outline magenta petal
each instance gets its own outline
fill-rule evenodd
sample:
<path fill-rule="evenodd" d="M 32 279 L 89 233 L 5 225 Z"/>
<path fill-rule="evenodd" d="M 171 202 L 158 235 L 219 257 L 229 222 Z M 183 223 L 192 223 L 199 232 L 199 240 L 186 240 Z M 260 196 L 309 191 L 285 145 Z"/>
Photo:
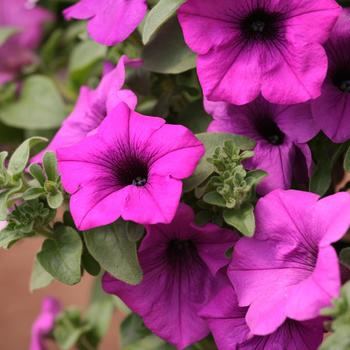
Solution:
<path fill-rule="evenodd" d="M 317 44 L 310 44 L 302 46 L 298 45 L 291 46 L 286 49 L 275 49 L 273 55 L 274 59 L 267 60 L 267 65 L 264 76 L 264 83 L 262 87 L 262 95 L 268 100 L 273 103 L 287 104 L 300 103 L 319 97 L 321 93 L 321 85 L 325 78 L 327 71 L 327 57 L 325 51 L 321 45 Z"/>
<path fill-rule="evenodd" d="M 193 226 L 193 212 L 191 208 L 181 203 L 173 222 L 169 225 L 161 224 L 147 226 L 147 233 L 139 249 L 139 258 L 144 274 L 141 284 L 132 286 L 117 280 L 107 274 L 103 277 L 103 287 L 106 292 L 114 294 L 121 298 L 131 309 L 142 317 L 147 327 L 157 335 L 173 344 L 179 349 L 183 349 L 193 343 L 205 337 L 209 332 L 207 324 L 198 314 L 200 310 L 221 287 L 224 279 L 221 273 L 215 274 L 211 273 L 209 266 L 223 266 L 222 261 L 229 246 L 234 246 L 235 236 L 216 226 L 214 231 L 214 225 L 199 227 Z M 209 247 L 209 240 L 214 248 L 211 252 L 212 256 L 207 260 L 207 254 L 202 254 L 204 247 L 199 245 L 208 243 L 207 250 Z M 213 259 L 218 259 L 219 263 L 213 263 Z"/>
<path fill-rule="evenodd" d="M 141 188 L 130 186 L 122 213 L 122 217 L 126 220 L 137 222 L 141 224 L 153 224 L 161 222 L 166 223 L 170 223 L 174 216 L 179 203 L 182 191 L 182 182 L 176 179 L 169 177 L 153 175 L 149 179 L 147 185 Z"/>
<path fill-rule="evenodd" d="M 62 308 L 59 302 L 55 298 L 46 297 L 43 301 L 41 311 L 38 317 L 32 325 L 31 340 L 29 348 L 31 350 L 46 350 L 45 342 L 45 338 L 49 336 L 52 331 L 54 327 L 55 321 Z"/>
<path fill-rule="evenodd" d="M 73 18 L 80 19 L 89 19 L 88 32 L 93 39 L 102 44 L 109 45 L 115 45 L 125 40 L 136 28 L 144 18 L 147 8 L 145 0 L 101 0 L 97 2 L 93 0 L 81 0 L 80 2 L 65 10 L 64 15 L 69 19 Z"/>
<path fill-rule="evenodd" d="M 321 308 L 322 309 L 331 305 L 331 300 L 339 296 L 340 286 L 340 272 L 338 268 L 338 257 L 333 247 L 326 247 L 320 249 L 314 271 L 312 275 L 301 283 L 290 288 L 288 293 L 289 297 L 287 303 L 286 310 L 288 317 L 298 320 L 307 320 L 319 316 Z M 330 269 L 330 265 L 335 268 Z"/>
<path fill-rule="evenodd" d="M 273 192 L 259 200 L 255 210 L 256 224 L 256 233 L 253 239 L 243 238 L 236 244 L 232 261 L 228 270 L 229 277 L 235 287 L 240 305 L 249 307 L 247 315 L 247 323 L 253 334 L 265 335 L 277 329 L 287 317 L 297 320 L 307 320 L 318 316 L 322 308 L 330 305 L 332 299 L 338 296 L 340 289 L 340 275 L 338 259 L 335 250 L 329 245 L 343 235 L 350 223 L 347 214 L 350 210 L 350 195 L 346 193 L 338 194 L 319 200 L 318 196 L 307 192 L 295 191 L 279 191 Z"/>
<path fill-rule="evenodd" d="M 200 55 L 197 60 L 197 68 L 200 82 L 205 95 L 209 100 L 216 101 L 220 101 L 224 100 L 233 104 L 242 105 L 254 100 L 259 94 L 261 87 L 262 68 L 264 64 L 259 58 L 259 52 L 254 51 L 248 52 L 240 44 L 234 44 L 224 48 L 219 51 L 211 51 L 204 55 Z"/>

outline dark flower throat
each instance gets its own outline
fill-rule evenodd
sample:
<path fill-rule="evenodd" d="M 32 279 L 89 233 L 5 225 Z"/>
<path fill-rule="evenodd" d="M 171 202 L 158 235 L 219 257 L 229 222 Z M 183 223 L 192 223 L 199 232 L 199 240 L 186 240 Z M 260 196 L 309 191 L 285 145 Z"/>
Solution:
<path fill-rule="evenodd" d="M 283 144 L 285 136 L 285 135 L 279 128 L 275 122 L 270 118 L 261 118 L 261 120 L 257 123 L 256 127 L 259 134 L 267 141 L 271 144 L 277 146 Z"/>
<path fill-rule="evenodd" d="M 340 90 L 346 93 L 350 93 L 350 69 L 347 65 L 347 67 L 341 67 L 336 70 L 333 76 L 333 82 L 336 87 Z"/>
<path fill-rule="evenodd" d="M 277 39 L 280 33 L 282 18 L 281 14 L 272 12 L 268 12 L 267 10 L 258 8 L 254 10 L 241 20 L 240 27 L 243 34 L 248 40 L 257 41 L 262 41 Z"/>

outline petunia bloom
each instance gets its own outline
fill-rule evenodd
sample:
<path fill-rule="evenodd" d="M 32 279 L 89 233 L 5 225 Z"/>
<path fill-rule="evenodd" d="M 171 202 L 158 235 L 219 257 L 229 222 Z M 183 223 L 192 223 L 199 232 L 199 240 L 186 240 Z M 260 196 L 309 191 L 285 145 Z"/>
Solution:
<path fill-rule="evenodd" d="M 239 307 L 237 297 L 232 286 L 228 282 L 219 292 L 199 313 L 207 321 L 216 343 L 219 350 L 286 350 L 317 350 L 322 341 L 323 337 L 323 326 L 321 318 L 301 322 L 288 319 L 274 332 L 265 336 L 254 336 L 247 325 L 245 319 L 248 307 Z"/>
<path fill-rule="evenodd" d="M 32 350 L 44 350 L 48 348 L 45 345 L 45 338 L 47 338 L 53 330 L 56 318 L 62 309 L 60 303 L 54 298 L 47 297 L 43 300 L 40 314 L 33 324 L 32 329 L 31 341 L 29 349 Z"/>
<path fill-rule="evenodd" d="M 0 45 L 0 85 L 13 79 L 24 65 L 32 64 L 35 60 L 35 56 L 33 50 L 37 48 L 41 40 L 43 33 L 43 27 L 44 23 L 52 19 L 51 13 L 37 6 L 29 9 L 27 0 L 0 0 L 1 15 L 0 16 L 0 27 L 12 27 L 20 32 L 11 37 L 2 45 Z"/>
<path fill-rule="evenodd" d="M 242 0 L 187 0 L 181 7 L 178 14 L 186 42 L 191 49 L 198 54 L 197 67 L 198 74 L 205 96 L 211 101 L 225 101 L 240 105 L 251 102 L 261 93 L 269 102 L 282 104 L 299 103 L 318 97 L 327 71 L 327 57 L 321 44 L 326 41 L 341 9 L 335 0 L 292 0 L 288 1 Z"/>
<path fill-rule="evenodd" d="M 319 131 L 312 117 L 309 103 L 287 106 L 271 104 L 260 97 L 253 102 L 244 106 L 237 106 L 223 102 L 217 102 L 205 101 L 206 111 L 215 118 L 207 129 L 210 131 L 234 133 L 252 138 L 257 142 L 254 151 L 254 157 L 245 162 L 245 166 L 249 169 L 261 169 L 270 174 L 258 186 L 257 190 L 261 194 L 265 194 L 275 189 L 290 189 L 293 178 L 303 181 L 309 174 L 311 170 L 312 160 L 310 149 L 306 142 L 313 138 Z"/>
<path fill-rule="evenodd" d="M 238 234 L 211 224 L 200 227 L 194 224 L 194 214 L 192 208 L 182 203 L 171 225 L 160 224 L 146 227 L 147 233 L 139 249 L 139 258 L 144 274 L 143 280 L 140 285 L 132 286 L 118 280 L 107 274 L 103 277 L 103 287 L 106 292 L 117 295 L 135 312 L 142 317 L 146 325 L 153 333 L 175 345 L 178 349 L 182 349 L 206 336 L 209 332 L 206 322 L 197 315 L 198 311 L 207 303 L 220 288 L 223 276 L 219 270 L 227 265 L 229 261 L 225 255 L 226 251 L 231 248 L 238 239 Z"/>
<path fill-rule="evenodd" d="M 115 45 L 125 40 L 137 27 L 141 22 L 146 14 L 147 8 L 146 0 L 80 0 L 79 2 L 67 8 L 64 13 L 66 19 L 73 19 L 88 20 L 88 34 L 96 41 L 105 45 Z"/>
<path fill-rule="evenodd" d="M 243 238 L 236 244 L 232 261 L 229 267 L 229 276 L 237 293 L 240 306 L 249 306 L 246 318 L 247 323 L 253 334 L 265 335 L 275 331 L 288 318 L 299 321 L 309 320 L 318 316 L 322 308 L 330 305 L 332 299 L 338 296 L 340 288 L 340 275 L 338 259 L 335 249 L 331 245 L 345 234 L 350 224 L 350 196 L 347 192 L 340 193 L 321 199 L 316 194 L 293 190 L 287 191 L 277 190 L 260 199 L 256 207 L 256 232 L 253 239 Z"/>
<path fill-rule="evenodd" d="M 55 151 L 59 148 L 70 146 L 75 144 L 80 141 L 97 128 L 106 116 L 108 112 L 112 110 L 119 102 L 125 102 L 133 110 L 137 103 L 137 98 L 133 92 L 123 88 L 125 80 L 125 66 L 133 63 L 128 57 L 122 56 L 119 61 L 117 66 L 113 69 L 109 66 L 105 65 L 105 71 L 107 72 L 102 79 L 98 87 L 94 90 L 84 86 L 81 88 L 78 100 L 74 109 L 67 119 L 63 123 L 61 127 L 46 149 L 37 156 L 32 159 L 32 162 L 39 162 L 44 152 L 49 151 Z"/>
<path fill-rule="evenodd" d="M 173 218 L 179 203 L 182 190 L 182 179 L 191 176 L 204 152 L 204 147 L 188 129 L 179 125 L 165 125 L 165 120 L 157 117 L 147 117 L 133 111 L 124 103 L 120 103 L 116 108 L 109 113 L 95 133 L 75 145 L 57 150 L 58 161 L 63 185 L 66 191 L 71 194 L 70 207 L 72 215 L 78 228 L 84 230 L 112 223 L 120 217 L 142 224 L 169 223 Z"/>
<path fill-rule="evenodd" d="M 328 74 L 323 86 L 321 96 L 311 104 L 314 117 L 316 121 L 327 136 L 334 142 L 341 143 L 350 139 L 350 9 L 344 9 L 328 41 L 325 46 L 329 61 L 329 65 Z"/>

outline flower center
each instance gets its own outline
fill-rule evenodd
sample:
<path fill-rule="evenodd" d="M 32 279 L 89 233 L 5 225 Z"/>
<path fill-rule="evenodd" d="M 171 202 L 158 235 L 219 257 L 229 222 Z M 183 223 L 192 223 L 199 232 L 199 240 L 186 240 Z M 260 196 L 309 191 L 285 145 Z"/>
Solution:
<path fill-rule="evenodd" d="M 147 184 L 149 171 L 147 163 L 142 160 L 138 158 L 133 156 L 129 156 L 129 157 L 118 161 L 114 169 L 116 177 L 118 184 L 124 187 L 126 186 L 133 185 L 139 187 L 145 186 Z"/>
<path fill-rule="evenodd" d="M 189 240 L 185 240 L 175 239 L 169 242 L 166 253 L 169 263 L 173 265 L 182 262 L 199 258 L 196 246 L 193 241 Z"/>
<path fill-rule="evenodd" d="M 249 13 L 246 17 L 242 19 L 241 24 L 241 30 L 246 38 L 250 40 L 271 40 L 276 38 L 280 34 L 281 14 L 273 12 L 269 12 L 264 9 L 258 8 Z"/>
<path fill-rule="evenodd" d="M 333 77 L 333 82 L 336 87 L 343 92 L 348 93 L 350 93 L 350 68 L 346 67 L 342 68 L 339 68 L 335 73 Z"/>
<path fill-rule="evenodd" d="M 261 120 L 256 126 L 257 130 L 262 137 L 268 142 L 273 145 L 277 146 L 283 144 L 285 138 L 285 134 L 281 131 L 275 122 L 270 118 L 261 118 Z"/>

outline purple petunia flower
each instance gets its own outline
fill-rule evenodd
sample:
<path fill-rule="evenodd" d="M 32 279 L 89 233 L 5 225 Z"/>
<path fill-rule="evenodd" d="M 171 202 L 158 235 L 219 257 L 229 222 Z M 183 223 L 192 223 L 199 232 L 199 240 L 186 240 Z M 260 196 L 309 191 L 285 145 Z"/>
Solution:
<path fill-rule="evenodd" d="M 89 136 L 73 146 L 57 150 L 58 161 L 63 185 L 66 191 L 71 194 L 70 209 L 78 229 L 85 230 L 112 223 L 120 217 L 142 224 L 169 223 L 173 218 L 179 203 L 182 190 L 182 179 L 190 176 L 194 171 L 197 164 L 204 153 L 204 147 L 187 128 L 179 125 L 165 125 L 165 120 L 157 117 L 147 117 L 130 110 L 126 104 L 120 103 L 104 120 L 95 134 Z"/>
<path fill-rule="evenodd" d="M 125 40 L 137 27 L 141 22 L 146 14 L 147 8 L 146 0 L 80 0 L 78 3 L 66 9 L 64 13 L 66 19 L 80 19 L 89 20 L 88 29 L 89 35 L 96 41 L 105 45 L 115 45 Z"/>
<path fill-rule="evenodd" d="M 244 307 L 239 307 L 237 297 L 232 287 L 227 283 L 213 299 L 201 310 L 200 315 L 205 318 L 213 335 L 219 350 L 287 350 L 316 350 L 321 343 L 323 338 L 323 329 L 322 318 L 317 318 L 312 320 L 300 322 L 288 319 L 275 331 L 271 334 L 264 336 L 254 336 L 250 331 L 246 323 L 245 318 L 248 308 Z"/>
<path fill-rule="evenodd" d="M 269 174 L 256 189 L 261 194 L 265 194 L 275 189 L 290 189 L 293 178 L 300 179 L 307 178 L 312 164 L 311 152 L 306 142 L 313 138 L 319 131 L 311 115 L 310 104 L 306 103 L 297 105 L 285 106 L 271 104 L 260 97 L 253 102 L 244 106 L 237 106 L 223 102 L 217 102 L 205 101 L 206 111 L 213 116 L 214 120 L 209 127 L 208 131 L 228 132 L 246 136 L 255 140 L 257 144 L 254 150 L 255 156 L 244 163 L 248 169 L 262 169 Z"/>
<path fill-rule="evenodd" d="M 0 85 L 13 79 L 23 66 L 35 62 L 35 57 L 33 51 L 39 45 L 43 32 L 43 26 L 45 22 L 50 21 L 53 17 L 50 12 L 38 7 L 29 8 L 26 0 L 0 0 L 0 27 L 13 27 L 19 30 L 20 32 L 7 40 L 4 44 L 0 46 Z"/>
<path fill-rule="evenodd" d="M 121 102 L 125 102 L 133 110 L 137 103 L 137 98 L 131 90 L 122 89 L 125 81 L 125 66 L 133 63 L 133 61 L 122 55 L 116 68 L 111 69 L 110 65 L 105 65 L 105 70 L 108 74 L 105 74 L 96 90 L 83 86 L 80 91 L 80 95 L 73 111 L 67 119 L 63 123 L 60 129 L 45 150 L 32 159 L 32 162 L 40 162 L 44 152 L 51 151 L 55 151 L 59 148 L 70 146 L 75 144 L 83 139 L 97 128 L 109 112 Z"/>
<path fill-rule="evenodd" d="M 257 0 L 187 0 L 179 9 L 179 20 L 183 30 L 186 42 L 192 50 L 198 54 L 197 67 L 199 78 L 206 97 L 214 101 L 224 101 L 241 105 L 252 101 L 261 93 L 269 102 L 282 104 L 299 103 L 319 96 L 322 83 L 327 72 L 327 60 L 325 52 L 321 44 L 325 42 L 340 12 L 340 8 L 334 0 L 292 0 L 288 1 L 280 0 L 275 1 Z"/>
<path fill-rule="evenodd" d="M 350 9 L 344 9 L 328 41 L 325 46 L 329 61 L 329 66 L 328 75 L 322 89 L 322 95 L 312 103 L 312 110 L 315 119 L 325 133 L 332 141 L 341 143 L 350 139 Z"/>
<path fill-rule="evenodd" d="M 309 320 L 318 316 L 321 308 L 329 306 L 332 299 L 338 296 L 340 287 L 340 273 L 337 255 L 331 244 L 341 238 L 349 228 L 350 222 L 350 195 L 345 192 L 336 194 L 323 199 L 312 193 L 291 190 L 289 191 L 276 190 L 259 200 L 255 210 L 256 220 L 256 232 L 253 239 L 243 238 L 236 244 L 232 261 L 228 273 L 237 293 L 240 306 L 249 306 L 246 319 L 247 323 L 253 334 L 265 335 L 275 331 L 288 318 L 299 321 Z"/>
<path fill-rule="evenodd" d="M 146 326 L 157 335 L 181 349 L 205 337 L 209 332 L 206 322 L 197 315 L 198 311 L 204 306 L 219 289 L 224 276 L 218 271 L 229 263 L 225 255 L 226 251 L 233 246 L 238 239 L 238 234 L 211 224 L 201 227 L 194 224 L 194 214 L 192 208 L 181 203 L 173 222 L 169 225 L 160 224 L 146 227 L 147 233 L 139 249 L 139 258 L 144 274 L 143 282 L 135 287 L 117 280 L 106 273 L 103 279 L 103 287 L 106 292 L 117 295 L 135 312 L 143 318 Z"/>
<path fill-rule="evenodd" d="M 45 338 L 50 335 L 53 330 L 56 318 L 62 309 L 60 303 L 54 298 L 47 297 L 43 300 L 40 314 L 33 324 L 32 329 L 32 333 L 30 346 L 30 350 L 43 350 L 47 349 L 45 345 Z"/>

